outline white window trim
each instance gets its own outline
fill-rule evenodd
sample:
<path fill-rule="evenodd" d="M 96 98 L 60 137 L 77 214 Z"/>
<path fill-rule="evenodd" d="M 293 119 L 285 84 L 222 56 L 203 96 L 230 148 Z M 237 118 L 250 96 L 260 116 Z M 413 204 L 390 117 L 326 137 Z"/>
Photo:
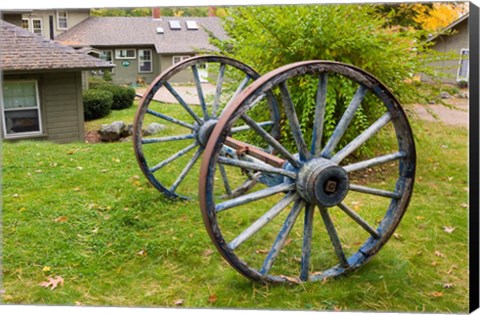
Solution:
<path fill-rule="evenodd" d="M 114 60 L 113 62 L 114 58 L 114 51 L 112 50 L 106 49 L 108 50 L 103 50 L 100 52 L 110 52 L 112 58 L 113 59 L 107 62 L 110 62 L 110 64 L 115 65 Z M 110 74 L 114 74 L 114 68 L 111 68 L 110 70 L 109 68 Z M 104 71 L 102 70 L 99 71 L 102 75 Z"/>
<path fill-rule="evenodd" d="M 138 73 L 152 73 L 153 71 L 153 51 L 150 49 L 139 49 L 138 58 Z M 150 63 L 150 67 L 151 67 L 149 71 L 141 71 L 141 63 L 144 61 L 140 60 L 140 51 L 150 51 L 150 60 L 148 60 Z"/>
<path fill-rule="evenodd" d="M 42 115 L 40 107 L 41 106 L 40 102 L 40 98 L 38 84 L 38 80 L 6 80 L 3 82 L 34 82 L 35 84 L 36 95 L 37 107 L 31 107 L 19 109 L 5 109 L 3 99 L 3 90 L 1 94 L 2 100 L 1 105 L 3 130 L 5 139 L 24 138 L 39 135 L 43 135 L 43 128 Z M 39 131 L 33 132 L 25 132 L 13 134 L 7 134 L 5 112 L 12 111 L 27 110 L 31 110 L 35 108 L 38 112 L 39 126 Z"/>
<path fill-rule="evenodd" d="M 176 55 L 172 56 L 172 65 L 174 65 L 178 63 L 182 62 L 182 61 L 192 57 L 193 56 L 181 55 Z M 175 58 L 180 58 L 180 61 L 179 62 L 175 62 Z"/>
<path fill-rule="evenodd" d="M 115 59 L 121 60 L 126 59 L 136 59 L 137 57 L 136 49 L 132 48 L 125 48 L 123 49 L 115 49 Z M 123 50 L 133 50 L 134 54 L 134 56 L 132 57 L 120 57 L 120 51 L 122 51 Z"/>
<path fill-rule="evenodd" d="M 56 11 L 56 15 L 57 29 L 60 30 L 68 30 L 68 14 L 67 10 L 58 10 Z M 64 27 L 60 27 L 60 19 L 59 12 L 63 12 L 61 11 L 65 12 L 65 17 L 67 25 L 67 27 L 63 28 Z"/>
<path fill-rule="evenodd" d="M 470 63 L 468 63 L 468 65 L 466 77 L 460 77 L 460 73 L 462 65 L 463 56 L 463 52 L 467 51 L 468 53 L 468 60 L 470 56 L 469 53 L 469 48 L 462 48 L 460 51 L 460 55 L 459 64 L 457 72 L 456 80 L 457 82 L 466 81 L 468 82 L 469 80 L 469 73 Z"/>

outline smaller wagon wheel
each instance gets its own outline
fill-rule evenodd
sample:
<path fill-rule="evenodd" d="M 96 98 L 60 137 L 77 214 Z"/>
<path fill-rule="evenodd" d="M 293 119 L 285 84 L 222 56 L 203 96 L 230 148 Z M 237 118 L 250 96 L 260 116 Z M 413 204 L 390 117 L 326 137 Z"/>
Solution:
<path fill-rule="evenodd" d="M 406 116 L 399 103 L 388 89 L 374 77 L 358 68 L 341 63 L 324 61 L 307 61 L 284 66 L 261 77 L 237 97 L 220 118 L 208 141 L 202 163 L 199 184 L 200 204 L 205 225 L 212 240 L 223 257 L 241 274 L 256 281 L 271 283 L 315 281 L 338 276 L 359 268 L 377 253 L 393 234 L 407 208 L 413 189 L 416 155 L 412 133 Z M 220 166 L 233 173 L 240 168 L 259 172 L 270 179 L 263 188 L 258 184 L 253 192 L 225 200 L 220 198 L 219 185 L 215 175 Z M 282 137 L 278 140 L 271 138 L 256 121 L 251 109 L 267 93 L 272 93 L 277 98 L 282 119 Z M 250 150 L 241 162 L 220 154 L 226 145 L 235 141 L 236 135 L 231 134 L 232 127 L 247 123 L 256 134 L 255 144 L 245 141 L 244 147 L 263 147 L 267 144 L 275 148 L 275 154 Z M 299 117 L 310 117 L 310 127 L 301 126 Z M 302 90 L 303 86 L 315 87 L 312 94 Z M 311 104 L 311 110 L 298 108 L 305 104 Z"/>
<path fill-rule="evenodd" d="M 134 120 L 133 133 L 134 149 L 137 161 L 142 171 L 152 185 L 166 196 L 187 199 L 197 193 L 196 188 L 189 191 L 186 187 L 196 187 L 198 170 L 195 165 L 203 151 L 209 136 L 221 113 L 231 100 L 259 76 L 252 68 L 234 59 L 220 56 L 211 56 L 207 55 L 186 59 L 172 66 L 156 78 L 149 87 L 143 96 Z M 151 135 L 148 130 L 152 123 L 160 124 L 161 133 Z M 158 93 L 163 93 L 163 98 L 170 98 L 169 104 L 157 102 L 153 97 Z M 278 121 L 278 117 L 274 119 L 275 114 L 272 110 L 272 117 L 266 120 L 265 124 L 273 124 L 273 121 Z M 179 82 L 192 82 L 191 88 L 187 88 Z M 242 132 L 248 128 L 237 129 L 237 132 Z M 227 186 L 227 193 L 231 193 L 231 188 Z M 189 180 L 192 185 L 185 185 Z"/>

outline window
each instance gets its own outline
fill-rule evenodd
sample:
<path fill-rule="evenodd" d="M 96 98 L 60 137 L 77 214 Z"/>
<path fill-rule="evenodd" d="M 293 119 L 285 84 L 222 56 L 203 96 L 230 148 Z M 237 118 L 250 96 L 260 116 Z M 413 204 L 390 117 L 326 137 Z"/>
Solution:
<path fill-rule="evenodd" d="M 37 81 L 33 80 L 29 81 L 5 81 L 3 89 L 3 106 L 4 130 L 6 138 L 24 135 L 38 134 L 42 134 L 39 97 Z"/>
<path fill-rule="evenodd" d="M 142 73 L 152 72 L 152 50 L 146 50 L 140 49 L 139 52 L 139 72 Z"/>
<path fill-rule="evenodd" d="M 186 23 L 187 29 L 190 30 L 198 30 L 199 28 L 196 22 L 197 21 L 191 20 L 187 20 Z"/>
<path fill-rule="evenodd" d="M 113 64 L 113 51 L 111 50 L 106 50 L 100 52 L 99 58 L 112 64 Z M 110 73 L 114 74 L 114 69 L 112 68 L 113 69 L 109 69 Z M 100 70 L 100 73 L 103 74 L 103 70 Z"/>
<path fill-rule="evenodd" d="M 115 58 L 118 59 L 135 59 L 136 57 L 136 50 L 134 49 L 116 49 L 115 52 Z"/>
<path fill-rule="evenodd" d="M 464 81 L 469 81 L 469 49 L 461 49 L 460 56 L 459 67 L 457 75 L 457 82 Z"/>
<path fill-rule="evenodd" d="M 173 56 L 173 65 L 178 63 L 191 57 L 192 56 Z"/>
<path fill-rule="evenodd" d="M 180 21 L 176 20 L 171 20 L 170 22 L 169 20 L 169 25 L 171 30 L 181 30 L 181 28 Z"/>
<path fill-rule="evenodd" d="M 64 30 L 68 29 L 68 22 L 67 11 L 63 10 L 64 11 L 58 11 L 56 12 L 57 18 L 57 28 L 60 30 Z"/>
<path fill-rule="evenodd" d="M 42 36 L 43 32 L 42 23 L 42 19 L 36 18 L 23 18 L 22 21 L 22 28 L 26 29 L 35 34 Z"/>

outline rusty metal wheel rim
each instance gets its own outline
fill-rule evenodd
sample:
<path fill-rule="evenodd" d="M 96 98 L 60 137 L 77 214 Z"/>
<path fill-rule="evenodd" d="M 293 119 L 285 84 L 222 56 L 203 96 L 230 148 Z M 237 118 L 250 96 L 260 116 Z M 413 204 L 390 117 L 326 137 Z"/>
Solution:
<path fill-rule="evenodd" d="M 192 199 L 191 195 L 182 194 L 178 189 L 184 179 L 192 169 L 202 153 L 209 136 L 217 120 L 223 105 L 220 100 L 228 71 L 236 71 L 244 74 L 234 95 L 240 93 L 246 86 L 259 77 L 258 73 L 248 66 L 239 61 L 231 58 L 220 56 L 207 55 L 203 56 L 192 57 L 170 67 L 155 79 L 142 97 L 134 120 L 133 139 L 134 150 L 138 165 L 149 182 L 159 191 L 168 197 L 186 199 Z M 155 115 L 160 122 L 167 121 L 185 128 L 185 132 L 175 140 L 175 136 L 159 139 L 166 142 L 153 144 L 159 146 L 158 153 L 159 157 L 146 156 L 144 146 L 151 145 L 145 138 L 142 131 L 145 118 L 149 115 Z M 149 109 L 155 94 L 161 87 L 166 87 L 169 91 L 185 109 L 191 117 L 191 121 L 185 121 Z M 191 105 L 184 101 L 183 97 L 170 82 L 178 73 L 191 69 L 199 97 L 203 114 L 196 114 Z M 203 64 L 216 65 L 222 73 L 222 77 L 218 77 L 212 108 L 207 107 L 205 98 L 200 81 L 198 66 Z M 195 151 L 188 163 L 177 168 L 182 170 L 178 175 L 175 182 L 166 184 L 163 179 L 162 169 L 172 163 L 176 163 L 178 159 Z M 162 148 L 172 141 L 186 141 L 193 141 L 190 145 L 172 155 L 162 156 Z"/>
<path fill-rule="evenodd" d="M 219 251 L 229 264 L 244 276 L 256 281 L 275 283 L 309 281 L 316 281 L 345 274 L 362 266 L 374 256 L 391 237 L 407 208 L 412 193 L 415 174 L 415 163 L 416 155 L 412 132 L 405 114 L 398 101 L 385 85 L 368 73 L 353 66 L 335 62 L 323 61 L 307 61 L 284 66 L 261 77 L 237 97 L 218 122 L 207 144 L 201 167 L 199 186 L 200 204 L 205 225 L 210 236 Z M 290 78 L 305 75 L 322 75 L 334 73 L 353 81 L 380 100 L 386 109 L 385 117 L 381 118 L 372 125 L 372 129 L 381 128 L 388 123 L 393 124 L 399 152 L 379 159 L 379 163 L 384 160 L 398 161 L 398 172 L 394 192 L 375 191 L 375 194 L 381 193 L 391 200 L 381 220 L 376 229 L 361 218 L 357 220 L 363 224 L 362 228 L 369 231 L 370 235 L 354 253 L 347 257 L 342 257 L 341 243 L 327 209 L 311 203 L 301 197 L 293 198 L 294 195 L 299 196 L 297 188 L 285 189 L 287 196 L 294 205 L 285 222 L 289 219 L 291 213 L 293 217 L 303 210 L 305 215 L 304 232 L 300 270 L 297 274 L 290 275 L 269 273 L 274 260 L 268 262 L 269 256 L 277 255 L 273 245 L 261 268 L 252 266 L 243 258 L 238 256 L 232 248 L 238 248 L 236 242 L 243 233 L 233 240 L 227 238 L 219 223 L 219 210 L 223 211 L 222 202 L 218 203 L 214 198 L 215 188 L 214 172 L 219 160 L 219 152 L 224 144 L 233 122 L 237 120 L 245 113 L 249 104 L 262 94 L 284 83 Z M 315 208 L 319 209 L 332 246 L 341 250 L 334 250 L 340 262 L 319 271 L 311 271 L 309 241 L 312 223 L 312 217 Z M 336 206 L 346 213 L 356 216 L 353 210 L 341 202 Z M 342 159 L 347 152 L 331 152 L 331 157 L 327 155 L 327 159 Z M 351 191 L 366 193 L 364 188 L 357 185 L 349 185 Z M 363 165 L 341 166 L 350 172 Z M 296 140 L 299 151 L 302 147 Z M 367 194 L 373 194 L 371 188 Z M 280 200 L 270 211 L 278 205 Z M 361 95 L 362 91 L 355 93 Z M 280 233 L 275 242 L 280 238 Z M 246 242 L 248 238 L 241 241 Z"/>

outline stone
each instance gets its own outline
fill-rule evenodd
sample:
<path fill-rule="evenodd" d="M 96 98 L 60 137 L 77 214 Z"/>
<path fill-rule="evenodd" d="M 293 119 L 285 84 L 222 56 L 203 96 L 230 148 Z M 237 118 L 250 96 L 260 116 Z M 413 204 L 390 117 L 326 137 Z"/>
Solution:
<path fill-rule="evenodd" d="M 125 133 L 129 133 L 127 127 L 125 123 L 121 121 L 116 121 L 110 124 L 105 124 L 101 126 L 100 133 L 100 140 L 103 142 L 113 142 L 117 141 L 121 138 L 124 137 Z"/>
<path fill-rule="evenodd" d="M 457 94 L 456 97 L 458 98 L 465 99 L 469 99 L 469 93 L 467 92 L 461 92 Z"/>
<path fill-rule="evenodd" d="M 443 92 L 440 93 L 440 98 L 443 99 L 448 99 L 452 97 L 448 92 L 443 91 Z"/>
<path fill-rule="evenodd" d="M 143 133 L 145 137 L 146 136 L 154 135 L 166 129 L 165 125 L 164 125 L 157 123 L 152 123 L 147 126 Z"/>

